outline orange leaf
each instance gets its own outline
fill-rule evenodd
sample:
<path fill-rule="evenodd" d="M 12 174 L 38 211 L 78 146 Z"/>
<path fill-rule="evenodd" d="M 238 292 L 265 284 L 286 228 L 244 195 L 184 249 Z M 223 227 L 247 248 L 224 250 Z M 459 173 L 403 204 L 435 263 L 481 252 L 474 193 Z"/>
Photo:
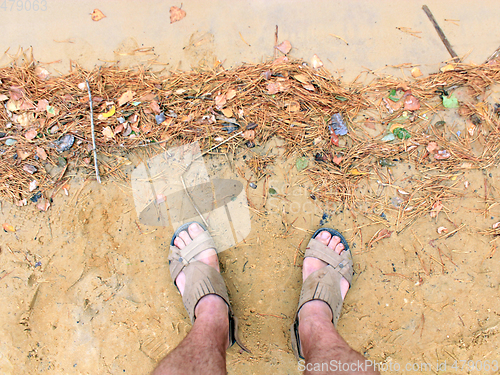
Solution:
<path fill-rule="evenodd" d="M 7 231 L 14 232 L 15 232 L 15 228 L 12 225 L 4 223 L 2 226 L 4 230 L 4 231 L 9 232 Z"/>
<path fill-rule="evenodd" d="M 99 9 L 94 9 L 92 13 L 91 14 L 91 19 L 96 22 L 106 17 Z"/>
<path fill-rule="evenodd" d="M 339 140 L 338 136 L 334 133 L 332 133 L 331 136 L 331 144 L 337 146 L 339 146 Z"/>
<path fill-rule="evenodd" d="M 160 114 L 161 112 L 161 110 L 157 101 L 155 100 L 154 100 L 150 103 L 150 107 L 156 114 Z"/>
<path fill-rule="evenodd" d="M 341 161 L 342 161 L 343 157 L 335 156 L 332 159 L 333 163 L 338 164 L 336 165 L 340 165 Z"/>
<path fill-rule="evenodd" d="M 170 18 L 171 24 L 178 21 L 182 20 L 186 15 L 186 12 L 183 10 L 175 6 L 172 6 L 170 9 Z"/>
<path fill-rule="evenodd" d="M 29 129 L 25 134 L 25 138 L 29 140 L 33 140 L 37 135 L 38 134 L 36 129 Z"/>
<path fill-rule="evenodd" d="M 394 231 L 390 231 L 384 228 L 375 234 L 369 242 L 367 246 L 368 248 L 372 246 L 374 243 L 379 241 L 385 238 L 389 238 L 393 232 Z"/>

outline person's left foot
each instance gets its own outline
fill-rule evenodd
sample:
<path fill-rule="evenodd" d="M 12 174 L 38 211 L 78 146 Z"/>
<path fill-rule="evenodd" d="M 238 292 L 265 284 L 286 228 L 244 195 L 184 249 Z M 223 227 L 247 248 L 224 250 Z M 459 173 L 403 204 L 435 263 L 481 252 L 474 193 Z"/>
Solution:
<path fill-rule="evenodd" d="M 195 315 L 197 318 L 205 313 L 213 315 L 215 314 L 222 313 L 228 318 L 228 307 L 224 300 L 217 295 L 209 294 L 200 299 L 195 309 Z M 193 223 L 189 226 L 187 231 L 181 231 L 174 240 L 174 245 L 180 249 L 182 249 L 188 245 L 195 238 L 205 230 L 197 223 Z M 203 251 L 193 258 L 208 265 L 220 272 L 218 258 L 215 249 L 208 249 Z M 177 277 L 175 282 L 182 296 L 185 290 L 186 278 L 185 274 L 182 270 Z"/>

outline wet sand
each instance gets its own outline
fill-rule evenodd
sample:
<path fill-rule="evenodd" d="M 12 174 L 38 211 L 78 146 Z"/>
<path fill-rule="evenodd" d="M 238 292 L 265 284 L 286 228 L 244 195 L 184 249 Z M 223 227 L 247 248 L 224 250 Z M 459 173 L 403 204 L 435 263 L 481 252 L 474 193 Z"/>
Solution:
<path fill-rule="evenodd" d="M 255 148 L 254 153 L 276 155 L 277 161 L 270 168 L 269 184 L 281 195 L 264 199 L 262 181 L 247 192 L 250 202 L 264 214 L 251 213 L 252 230 L 243 244 L 220 253 L 221 267 L 236 313 L 240 318 L 241 336 L 253 354 L 242 353 L 234 346 L 228 353 L 228 374 L 299 374 L 290 346 L 289 331 L 300 292 L 302 260 L 296 248 L 304 249 L 312 231 L 318 228 L 325 211 L 330 217 L 326 223 L 344 232 L 352 245 L 356 274 L 337 328 L 349 344 L 368 358 L 388 366 L 433 363 L 433 370 L 415 372 L 434 373 L 436 363 L 457 361 L 458 371 L 447 367 L 450 373 L 465 373 L 462 360 L 485 361 L 500 360 L 497 329 L 500 313 L 498 295 L 500 259 L 490 238 L 477 233 L 500 219 L 498 205 L 485 214 L 484 181 L 491 187 L 489 199 L 497 199 L 500 170 L 471 171 L 459 178 L 464 197 L 449 203 L 437 218 L 423 217 L 408 229 L 367 248 L 367 242 L 383 226 L 356 212 L 338 208 L 328 211 L 309 196 L 307 179 L 294 168 L 295 160 L 284 160 L 278 140 L 264 148 Z M 173 229 L 140 224 L 129 182 L 84 183 L 82 175 L 74 177 L 67 197 L 61 190 L 47 213 L 41 213 L 32 206 L 19 208 L 2 201 L 0 221 L 16 226 L 16 233 L 2 233 L 0 240 L 0 368 L 2 373 L 94 374 L 148 373 L 163 356 L 176 346 L 189 330 L 190 323 L 180 297 L 170 279 L 167 264 L 167 249 Z M 181 4 L 104 1 L 97 5 L 84 2 L 67 3 L 48 1 L 46 13 L 0 11 L 0 16 L 7 31 L 1 47 L 13 54 L 18 46 L 34 48 L 35 58 L 42 62 L 62 61 L 50 65 L 51 70 L 65 72 L 71 59 L 88 68 L 117 58 L 123 68 L 154 59 L 168 68 L 188 69 L 201 61 L 212 63 L 218 58 L 227 67 L 265 60 L 273 55 L 275 24 L 279 25 L 280 40 L 289 39 L 293 45 L 292 56 L 309 60 L 316 52 L 328 68 L 349 82 L 366 68 L 374 70 L 390 65 L 419 62 L 424 73 L 436 71 L 441 61 L 450 58 L 421 9 L 422 3 L 306 2 L 242 2 L 237 6 L 223 2 L 188 2 L 183 5 L 188 17 L 170 26 L 168 19 L 168 7 Z M 494 32 L 499 4 L 493 1 L 475 5 L 464 2 L 427 2 L 458 54 L 470 53 L 465 61 L 482 63 L 500 43 Z M 247 171 L 243 157 L 250 151 L 241 149 L 235 156 L 214 161 L 213 176 L 247 182 L 236 173 L 238 166 Z M 401 162 L 392 169 L 397 180 L 417 172 Z M 437 239 L 440 225 L 452 229 L 462 227 L 453 237 Z M 89 14 L 95 5 L 108 17 L 93 23 Z M 419 39 L 395 29 L 403 26 L 422 32 Z M 377 189 L 376 176 L 372 176 L 359 189 Z M 387 227 L 393 229 L 396 213 L 384 212 Z M 133 53 L 139 47 L 154 47 L 154 55 Z M 399 69 L 386 69 L 387 73 L 402 74 Z M 460 20 L 459 27 L 444 18 Z M 429 243 L 433 239 L 444 255 Z M 4 65 L 10 60 L 4 55 L 0 61 Z M 349 46 L 331 34 L 343 37 Z M 382 215 L 375 207 L 373 215 Z M 394 193 L 388 188 L 387 197 Z"/>

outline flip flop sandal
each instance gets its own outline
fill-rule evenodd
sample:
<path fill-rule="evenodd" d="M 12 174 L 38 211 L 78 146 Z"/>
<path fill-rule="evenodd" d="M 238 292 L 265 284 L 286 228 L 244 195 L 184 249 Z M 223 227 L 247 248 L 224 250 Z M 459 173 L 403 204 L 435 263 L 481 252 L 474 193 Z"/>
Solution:
<path fill-rule="evenodd" d="M 335 327 L 342 309 L 343 301 L 340 288 L 340 282 L 343 276 L 351 285 L 353 274 L 353 266 L 352 255 L 349 249 L 349 245 L 343 236 L 336 230 L 329 228 L 320 228 L 315 232 L 306 249 L 304 257 L 311 257 L 319 259 L 327 263 L 327 266 L 315 271 L 309 275 L 303 284 L 298 307 L 291 329 L 291 340 L 293 352 L 298 359 L 304 359 L 301 350 L 298 326 L 299 326 L 298 315 L 301 308 L 305 303 L 314 300 L 321 300 L 327 303 L 332 311 L 333 317 L 332 321 Z M 318 234 L 323 231 L 327 231 L 333 236 L 339 237 L 345 249 L 339 254 L 319 241 L 315 239 Z"/>
<path fill-rule="evenodd" d="M 170 271 L 174 284 L 177 277 L 181 271 L 184 271 L 186 278 L 186 284 L 183 297 L 183 302 L 193 324 L 195 320 L 195 308 L 199 300 L 206 295 L 213 294 L 220 296 L 228 305 L 229 315 L 229 348 L 236 342 L 245 351 L 250 352 L 241 342 L 238 335 L 238 323 L 237 319 L 234 315 L 230 304 L 226 286 L 222 277 L 219 272 L 212 267 L 202 262 L 196 260 L 194 257 L 203 251 L 211 248 L 215 249 L 215 243 L 205 227 L 202 224 L 198 223 L 205 231 L 194 238 L 190 244 L 181 250 L 174 245 L 174 241 L 181 231 L 188 231 L 188 227 L 194 222 L 191 222 L 181 225 L 175 232 L 170 243 L 169 265 Z"/>

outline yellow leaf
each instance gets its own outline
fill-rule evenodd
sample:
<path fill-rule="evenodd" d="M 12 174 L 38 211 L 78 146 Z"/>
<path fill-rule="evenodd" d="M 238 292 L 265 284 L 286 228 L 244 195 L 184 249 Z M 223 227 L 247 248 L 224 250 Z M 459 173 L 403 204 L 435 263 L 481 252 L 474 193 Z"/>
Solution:
<path fill-rule="evenodd" d="M 309 83 L 309 77 L 304 74 L 298 74 L 294 76 L 293 77 L 293 78 L 302 83 Z"/>
<path fill-rule="evenodd" d="M 102 117 L 104 118 L 108 118 L 114 115 L 116 111 L 116 109 L 114 105 L 113 105 L 109 111 L 101 114 Z"/>
<path fill-rule="evenodd" d="M 15 232 L 15 229 L 12 225 L 4 223 L 2 226 L 5 232 L 6 231 Z"/>
<path fill-rule="evenodd" d="M 457 178 L 456 174 L 454 177 L 453 175 L 450 179 L 453 181 L 455 181 Z"/>
<path fill-rule="evenodd" d="M 366 174 L 365 172 L 361 172 L 356 168 L 354 168 L 350 170 L 349 173 L 353 175 L 362 175 Z"/>

